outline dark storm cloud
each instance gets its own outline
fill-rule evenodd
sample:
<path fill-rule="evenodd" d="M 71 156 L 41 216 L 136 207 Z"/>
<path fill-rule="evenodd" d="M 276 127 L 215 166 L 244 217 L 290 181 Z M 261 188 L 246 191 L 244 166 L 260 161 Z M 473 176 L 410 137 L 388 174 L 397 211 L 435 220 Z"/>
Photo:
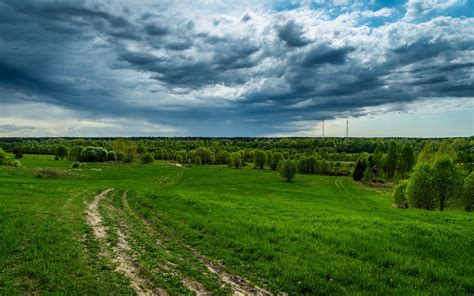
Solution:
<path fill-rule="evenodd" d="M 277 31 L 278 37 L 288 45 L 286 46 L 293 47 L 301 47 L 307 45 L 309 42 L 304 38 L 303 33 L 301 26 L 297 25 L 293 20 L 289 20 L 286 24 L 282 26 L 278 26 L 276 29 Z"/>
<path fill-rule="evenodd" d="M 225 25 L 230 21 L 222 17 L 213 19 L 216 24 L 208 26 L 196 26 L 195 20 L 166 15 L 163 11 L 135 16 L 129 11 L 88 2 L 49 2 L 0 0 L 0 100 L 42 100 L 48 103 L 87 113 L 91 116 L 132 117 L 172 125 L 180 124 L 192 134 L 210 135 L 217 126 L 220 134 L 234 135 L 236 130 L 248 135 L 289 131 L 285 124 L 290 122 L 333 118 L 342 114 L 360 115 L 363 108 L 393 103 L 404 103 L 427 97 L 474 97 L 472 76 L 474 65 L 468 58 L 474 49 L 473 36 L 449 37 L 457 30 L 451 30 L 450 34 L 430 33 L 420 29 L 420 36 L 398 41 L 398 35 L 384 34 L 392 41 L 375 49 L 363 47 L 367 35 L 356 38 L 340 37 L 331 40 L 310 34 L 311 26 L 298 19 L 298 23 L 289 16 L 282 25 L 280 17 L 271 18 L 261 31 L 251 27 L 259 17 L 246 13 L 232 25 L 245 27 L 233 30 Z M 333 35 L 340 36 L 343 28 L 336 28 Z M 209 93 L 214 86 L 225 89 Z M 195 106 L 187 101 L 200 101 Z M 174 101 L 169 103 L 171 95 Z"/>

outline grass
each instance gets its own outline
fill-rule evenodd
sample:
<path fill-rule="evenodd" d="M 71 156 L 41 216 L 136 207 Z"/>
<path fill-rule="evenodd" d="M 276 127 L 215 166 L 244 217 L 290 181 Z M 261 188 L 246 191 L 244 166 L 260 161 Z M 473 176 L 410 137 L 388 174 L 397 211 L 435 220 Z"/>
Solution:
<path fill-rule="evenodd" d="M 23 168 L 0 167 L 0 294 L 30 293 L 105 294 L 131 294 L 127 279 L 114 270 L 114 263 L 100 256 L 100 248 L 84 221 L 85 201 L 90 201 L 96 193 L 108 188 L 115 188 L 115 194 L 100 206 L 105 222 L 111 230 L 126 224 L 131 247 L 142 270 L 156 284 L 172 294 L 191 294 L 179 281 L 180 277 L 187 277 L 199 282 L 214 294 L 226 294 L 230 290 L 220 286 L 215 276 L 209 274 L 185 246 L 190 246 L 225 266 L 227 271 L 241 276 L 275 293 L 319 295 L 362 294 L 474 294 L 474 214 L 457 211 L 442 212 L 391 208 L 390 190 L 368 188 L 345 177 L 311 176 L 298 175 L 293 184 L 282 181 L 276 172 L 245 169 L 238 170 L 214 166 L 179 168 L 160 162 L 146 165 L 136 164 L 89 163 L 86 168 L 70 169 L 71 161 L 54 161 L 51 156 L 27 155 L 22 161 Z M 65 179 L 41 179 L 32 177 L 31 173 L 41 167 L 75 173 L 82 177 Z M 112 230 L 107 242 L 114 246 L 117 239 Z M 129 193 L 126 206 L 120 196 L 126 189 Z"/>

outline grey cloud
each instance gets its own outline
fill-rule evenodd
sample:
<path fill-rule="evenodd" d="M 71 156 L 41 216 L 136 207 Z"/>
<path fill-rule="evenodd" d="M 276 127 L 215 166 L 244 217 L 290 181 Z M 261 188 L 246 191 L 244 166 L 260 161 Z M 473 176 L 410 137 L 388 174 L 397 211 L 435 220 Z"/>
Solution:
<path fill-rule="evenodd" d="M 37 128 L 33 126 L 25 126 L 9 124 L 5 124 L 7 125 L 0 125 L 0 132 L 12 132 L 26 130 L 33 130 Z"/>
<path fill-rule="evenodd" d="M 473 97 L 472 71 L 474 64 L 466 58 L 472 55 L 474 40 L 469 35 L 454 38 L 438 33 L 431 35 L 425 29 L 415 41 L 396 40 L 396 46 L 383 45 L 367 51 L 363 43 L 363 37 L 380 38 L 368 32 L 355 38 L 336 40 L 319 39 L 312 41 L 305 38 L 303 32 L 311 36 L 310 25 L 290 20 L 282 25 L 279 16 L 268 16 L 269 20 L 261 34 L 253 27 L 258 18 L 245 14 L 232 25 L 241 26 L 236 32 L 227 32 L 225 21 L 221 21 L 218 28 L 207 28 L 183 16 L 173 16 L 172 22 L 164 11 L 135 18 L 128 13 L 115 13 L 103 6 L 91 5 L 87 2 L 37 2 L 0 0 L 0 93 L 11 100 L 13 92 L 22 94 L 32 100 L 43 100 L 48 103 L 83 112 L 92 117 L 110 116 L 140 118 L 170 125 L 180 125 L 195 135 L 253 135 L 292 130 L 292 126 L 284 128 L 285 124 L 298 120 L 316 120 L 333 118 L 347 113 L 358 116 L 363 108 L 393 103 L 402 103 L 428 97 Z M 223 99 L 227 94 L 203 92 L 216 85 L 232 89 L 231 100 Z M 200 103 L 199 107 L 179 102 L 192 94 Z M 176 104 L 163 106 L 159 104 L 168 94 L 176 98 Z M 442 26 L 457 26 L 446 19 Z M 77 63 L 76 59 L 83 59 L 83 63 Z M 395 38 L 387 33 L 387 38 Z M 119 6 L 124 3 L 112 3 Z"/>
<path fill-rule="evenodd" d="M 287 44 L 287 46 L 294 47 L 301 47 L 307 45 L 309 42 L 304 38 L 303 33 L 301 26 L 297 25 L 292 19 L 282 26 L 279 26 L 276 28 L 277 32 L 279 38 Z"/>

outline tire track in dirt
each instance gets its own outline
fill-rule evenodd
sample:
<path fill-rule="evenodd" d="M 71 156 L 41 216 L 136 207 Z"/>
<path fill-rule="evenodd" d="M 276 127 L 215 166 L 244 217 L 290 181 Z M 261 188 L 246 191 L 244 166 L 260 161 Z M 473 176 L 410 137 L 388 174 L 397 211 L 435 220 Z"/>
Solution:
<path fill-rule="evenodd" d="M 139 296 L 164 295 L 169 295 L 166 291 L 158 288 L 150 289 L 149 281 L 141 276 L 133 258 L 130 254 L 130 247 L 127 238 L 121 230 L 117 228 L 118 244 L 113 249 L 113 256 L 112 260 L 117 263 L 116 271 L 120 272 L 128 278 L 131 286 Z M 86 222 L 93 230 L 94 235 L 96 239 L 104 243 L 107 232 L 107 230 L 103 223 L 103 220 L 99 208 L 100 202 L 114 189 L 108 189 L 95 196 L 94 200 L 87 206 L 87 215 Z M 107 253 L 103 253 L 104 256 Z"/>
<path fill-rule="evenodd" d="M 170 273 L 179 278 L 181 282 L 188 290 L 193 291 L 197 295 L 211 295 L 203 286 L 202 284 L 192 279 L 187 278 L 180 274 L 175 272 Z M 155 234 L 155 236 L 161 236 L 157 232 L 146 220 L 142 218 L 134 212 L 130 206 L 129 206 L 127 198 L 127 190 L 122 195 L 122 202 L 124 209 L 134 216 L 135 218 L 143 224 L 149 234 L 150 233 Z M 158 239 L 157 242 L 158 244 L 162 244 Z"/>
<path fill-rule="evenodd" d="M 273 294 L 260 287 L 259 287 L 240 277 L 226 272 L 221 264 L 214 263 L 213 261 L 190 246 L 182 243 L 181 245 L 187 249 L 191 251 L 195 258 L 199 260 L 210 272 L 214 274 L 224 283 L 229 284 L 232 290 L 233 294 L 237 296 L 246 295 L 253 295 L 264 296 L 273 295 Z M 126 194 L 126 191 L 122 196 L 122 200 L 125 208 L 129 211 L 136 217 L 142 221 L 147 227 L 151 231 L 156 231 L 150 223 L 150 222 L 137 213 L 129 206 Z M 206 295 L 206 293 L 202 293 L 199 291 L 195 291 L 197 295 Z M 162 234 L 159 235 L 163 236 Z"/>

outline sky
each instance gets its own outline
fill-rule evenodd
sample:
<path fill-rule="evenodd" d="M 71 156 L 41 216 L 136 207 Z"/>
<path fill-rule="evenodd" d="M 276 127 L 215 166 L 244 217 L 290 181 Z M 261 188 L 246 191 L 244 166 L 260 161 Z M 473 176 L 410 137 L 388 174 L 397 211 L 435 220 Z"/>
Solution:
<path fill-rule="evenodd" d="M 128 136 L 264 136 L 268 137 L 321 136 L 324 119 L 326 136 L 344 136 L 348 119 L 350 136 L 365 137 L 377 136 L 426 137 L 469 136 L 474 135 L 474 1 L 466 0 L 351 1 L 347 0 L 267 1 L 242 0 L 238 1 L 197 0 L 189 1 L 115 0 L 106 1 L 0 0 L 0 137 L 25 136 L 83 137 Z"/>

